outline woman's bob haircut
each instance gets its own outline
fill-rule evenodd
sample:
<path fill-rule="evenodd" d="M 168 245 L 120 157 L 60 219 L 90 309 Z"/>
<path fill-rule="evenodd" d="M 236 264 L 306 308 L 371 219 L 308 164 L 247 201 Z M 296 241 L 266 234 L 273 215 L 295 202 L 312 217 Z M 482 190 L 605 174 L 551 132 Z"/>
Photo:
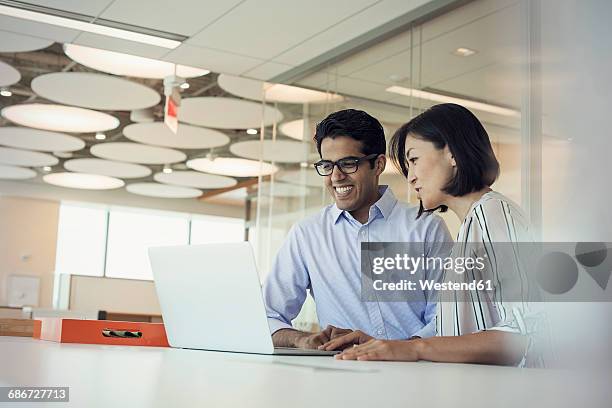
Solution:
<path fill-rule="evenodd" d="M 492 148 L 487 132 L 474 114 L 464 107 L 456 104 L 447 103 L 435 105 L 406 123 L 397 130 L 390 141 L 389 150 L 389 156 L 394 165 L 407 177 L 409 164 L 405 152 L 406 137 L 410 136 L 433 143 L 437 149 L 444 149 L 447 145 L 456 163 L 456 172 L 443 189 L 445 193 L 454 196 L 462 196 L 492 186 L 499 174 L 499 165 Z M 442 206 L 435 209 L 425 210 L 430 212 L 439 209 L 445 211 L 446 207 Z M 420 216 L 423 211 L 421 204 Z"/>

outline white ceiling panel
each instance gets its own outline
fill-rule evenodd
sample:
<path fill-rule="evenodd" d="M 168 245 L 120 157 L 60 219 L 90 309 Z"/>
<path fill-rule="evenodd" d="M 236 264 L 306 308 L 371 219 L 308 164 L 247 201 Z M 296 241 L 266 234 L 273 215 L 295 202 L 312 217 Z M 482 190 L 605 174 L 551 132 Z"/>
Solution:
<path fill-rule="evenodd" d="M 357 96 L 370 99 L 383 100 L 386 98 L 388 93 L 385 90 L 385 85 L 375 82 L 347 77 L 330 77 L 329 82 L 320 85 L 319 89 L 328 89 L 332 92 L 336 92 L 342 95 L 348 95 Z"/>
<path fill-rule="evenodd" d="M 98 16 L 107 6 L 113 2 L 113 0 L 85 0 L 87 1 L 79 0 L 29 0 L 24 3 L 27 3 L 41 6 L 90 16 Z"/>
<path fill-rule="evenodd" d="M 264 63 L 265 61 L 258 59 L 229 53 L 220 51 L 197 47 L 186 44 L 182 45 L 171 51 L 161 59 L 176 63 L 200 68 L 209 69 L 218 73 L 225 73 L 238 75 Z"/>
<path fill-rule="evenodd" d="M 339 75 L 347 76 L 353 73 L 406 50 L 410 48 L 410 32 L 408 31 L 391 38 L 387 40 L 374 45 L 368 48 L 366 52 L 361 52 L 353 55 L 339 62 L 328 69 L 328 71 L 335 72 Z"/>
<path fill-rule="evenodd" d="M 422 61 L 423 65 L 422 82 L 424 86 L 429 86 L 443 80 L 495 63 L 520 59 L 520 53 L 517 57 L 517 52 L 521 46 L 520 15 L 519 4 L 496 12 L 423 44 Z M 459 47 L 465 47 L 479 51 L 470 57 L 458 57 L 451 53 Z"/>
<path fill-rule="evenodd" d="M 104 11 L 100 17 L 106 19 L 154 29 L 162 31 L 190 36 L 195 34 L 241 2 L 237 0 L 175 0 L 171 4 L 165 0 L 115 0 L 109 8 Z"/>
<path fill-rule="evenodd" d="M 430 1 L 431 0 L 388 0 L 377 2 L 372 7 L 364 8 L 360 12 L 354 13 L 365 5 L 365 3 L 355 4 L 351 2 L 344 12 L 345 21 L 339 21 L 313 37 L 308 39 L 299 45 L 274 58 L 275 62 L 298 65 L 314 58 L 325 52 L 337 47 L 360 35 L 364 34 L 377 27 Z M 311 3 L 305 2 L 304 5 L 309 7 Z M 328 5 L 321 6 L 326 9 Z"/>
<path fill-rule="evenodd" d="M 74 41 L 64 41 L 80 45 L 88 46 L 112 51 L 125 53 L 145 57 L 158 59 L 165 55 L 168 51 L 168 49 L 147 44 L 140 43 L 86 32 L 82 32 Z"/>
<path fill-rule="evenodd" d="M 331 2 L 324 0 L 299 1 L 273 0 L 266 1 L 264 6 L 261 1 L 249 0 L 239 5 L 217 21 L 188 40 L 190 44 L 222 50 L 264 59 L 270 59 L 316 34 L 333 26 L 351 15 L 356 10 L 362 9 L 376 2 L 375 0 L 338 0 Z"/>
<path fill-rule="evenodd" d="M 35 22 L 18 18 L 0 15 L 0 26 L 3 30 L 32 36 L 51 40 L 55 42 L 71 42 L 78 36 L 79 31 L 56 26 L 48 24 Z"/>
<path fill-rule="evenodd" d="M 21 34 L 18 34 L 6 31 L 0 31 L 0 52 L 5 52 L 9 53 L 18 52 L 26 52 L 33 51 L 45 48 L 51 45 L 53 41 L 30 36 Z"/>
<path fill-rule="evenodd" d="M 520 3 L 520 0 L 480 0 L 471 2 L 461 7 L 456 9 L 449 13 L 446 13 L 430 21 L 423 25 L 423 41 L 427 41 L 433 38 L 475 21 L 492 13 L 500 10 L 511 5 Z"/>
<path fill-rule="evenodd" d="M 294 66 L 272 62 L 267 62 L 262 64 L 244 72 L 240 75 L 250 78 L 258 79 L 263 80 L 267 80 L 283 73 L 295 67 Z"/>
<path fill-rule="evenodd" d="M 407 81 L 410 76 L 410 62 L 411 54 L 414 61 L 415 71 L 413 76 L 414 86 L 424 87 L 432 86 L 441 81 L 476 70 L 499 61 L 510 59 L 515 60 L 518 46 L 520 45 L 520 14 L 519 6 L 515 5 L 493 13 L 423 43 L 423 51 L 417 45 L 412 52 L 408 49 L 390 57 L 377 62 L 365 68 L 352 73 L 350 77 L 392 85 L 394 81 L 390 80 L 392 75 L 405 76 Z M 474 55 L 467 57 L 460 57 L 451 53 L 459 47 L 466 47 L 478 51 Z M 418 71 L 422 65 L 422 74 Z M 371 61 L 378 61 L 375 57 Z M 407 86 L 407 82 L 402 85 Z"/>
<path fill-rule="evenodd" d="M 521 103 L 521 77 L 522 71 L 520 66 L 513 64 L 497 64 L 488 66 L 482 69 L 467 73 L 436 84 L 435 88 L 451 93 L 462 95 L 468 95 L 471 97 L 492 103 L 511 106 L 519 107 Z"/>

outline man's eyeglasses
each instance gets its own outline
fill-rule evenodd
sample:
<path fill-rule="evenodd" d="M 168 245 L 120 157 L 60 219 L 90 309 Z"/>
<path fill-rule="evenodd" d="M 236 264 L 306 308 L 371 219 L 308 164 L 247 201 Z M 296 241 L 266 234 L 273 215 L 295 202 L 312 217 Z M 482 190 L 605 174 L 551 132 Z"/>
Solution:
<path fill-rule="evenodd" d="M 370 160 L 376 159 L 380 154 L 371 154 L 366 156 L 358 158 L 351 157 L 343 158 L 335 162 L 328 160 L 321 160 L 314 164 L 314 166 L 318 174 L 322 176 L 328 176 L 332 174 L 336 164 L 342 173 L 347 174 L 355 173 L 358 169 L 360 162 Z"/>

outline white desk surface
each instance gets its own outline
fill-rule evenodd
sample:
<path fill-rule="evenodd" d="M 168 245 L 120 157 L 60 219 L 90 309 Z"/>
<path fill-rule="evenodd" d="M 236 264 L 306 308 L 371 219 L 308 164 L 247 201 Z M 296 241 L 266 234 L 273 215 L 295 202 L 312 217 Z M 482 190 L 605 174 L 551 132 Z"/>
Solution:
<path fill-rule="evenodd" d="M 411 408 L 432 407 L 580 407 L 612 407 L 611 379 L 552 369 L 531 369 L 459 364 L 337 361 L 330 357 L 268 356 L 163 348 L 66 344 L 14 337 L 0 337 L 0 386 L 70 386 L 70 403 L 17 403 L 17 407 L 127 407 L 281 407 L 285 408 L 360 407 L 378 408 L 395 407 Z"/>

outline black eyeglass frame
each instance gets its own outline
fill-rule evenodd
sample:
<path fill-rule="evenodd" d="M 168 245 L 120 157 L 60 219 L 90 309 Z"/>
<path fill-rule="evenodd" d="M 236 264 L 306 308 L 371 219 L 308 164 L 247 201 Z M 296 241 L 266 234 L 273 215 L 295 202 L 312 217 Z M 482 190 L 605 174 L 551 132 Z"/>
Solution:
<path fill-rule="evenodd" d="M 339 170 L 344 174 L 352 174 L 358 171 L 359 163 L 365 161 L 369 161 L 377 159 L 380 154 L 375 153 L 358 158 L 350 157 L 343 158 L 336 161 L 325 160 L 321 160 L 315 163 L 314 164 L 315 169 L 320 176 L 328 176 L 332 174 L 335 166 L 338 166 Z M 318 167 L 323 164 L 332 164 L 331 171 L 327 174 L 322 174 Z M 346 172 L 342 167 L 342 163 L 347 163 L 345 162 L 350 161 L 350 165 L 355 165 L 355 170 Z"/>

